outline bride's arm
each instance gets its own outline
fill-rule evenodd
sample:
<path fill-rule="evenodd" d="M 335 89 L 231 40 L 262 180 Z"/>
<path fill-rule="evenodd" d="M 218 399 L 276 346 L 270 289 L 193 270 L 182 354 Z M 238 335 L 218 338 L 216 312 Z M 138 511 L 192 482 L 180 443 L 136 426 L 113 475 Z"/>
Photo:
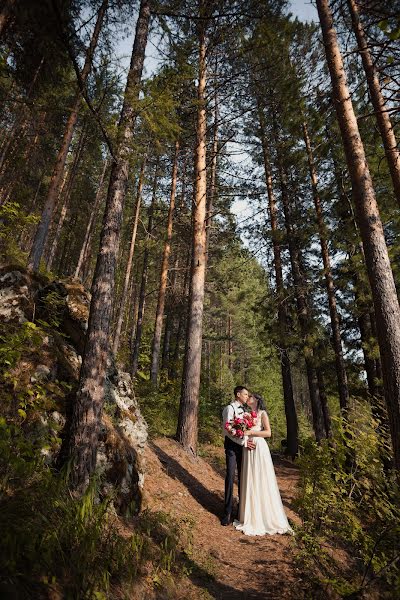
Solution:
<path fill-rule="evenodd" d="M 267 438 L 271 437 L 271 430 L 269 421 L 268 416 L 266 412 L 262 412 L 261 419 L 261 421 L 263 428 L 261 431 L 254 431 L 254 432 L 251 430 L 246 434 L 252 437 L 260 437 Z"/>

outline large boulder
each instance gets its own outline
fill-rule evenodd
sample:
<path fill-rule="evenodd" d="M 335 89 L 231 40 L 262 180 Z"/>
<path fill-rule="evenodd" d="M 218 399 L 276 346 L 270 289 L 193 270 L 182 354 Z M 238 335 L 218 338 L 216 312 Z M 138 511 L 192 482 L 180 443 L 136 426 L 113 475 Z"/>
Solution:
<path fill-rule="evenodd" d="M 31 285 L 31 279 L 28 274 L 15 269 L 9 271 L 3 270 L 0 274 L 0 321 L 5 322 L 13 322 L 22 323 L 31 319 L 33 310 L 33 301 Z"/>
<path fill-rule="evenodd" d="M 21 389 L 39 387 L 47 394 L 47 400 L 27 429 L 28 433 L 45 428 L 54 441 L 42 449 L 46 461 L 53 462 L 59 457 L 68 431 L 72 406 L 78 382 L 90 304 L 90 294 L 75 280 L 49 281 L 42 277 L 38 277 L 20 268 L 4 269 L 0 270 L 0 323 L 3 331 L 11 330 L 15 331 L 32 321 L 36 322 L 39 341 L 34 347 L 24 349 L 16 369 L 19 374 Z M 136 512 L 140 510 L 144 475 L 143 455 L 147 440 L 147 426 L 136 400 L 130 375 L 117 369 L 111 354 L 105 388 L 105 401 L 96 467 L 102 475 L 102 495 L 112 493 L 116 510 Z"/>

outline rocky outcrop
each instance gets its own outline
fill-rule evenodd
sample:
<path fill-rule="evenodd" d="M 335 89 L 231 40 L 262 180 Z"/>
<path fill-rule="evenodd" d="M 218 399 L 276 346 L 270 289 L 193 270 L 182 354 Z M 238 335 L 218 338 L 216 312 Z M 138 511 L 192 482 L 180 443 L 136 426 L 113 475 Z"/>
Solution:
<path fill-rule="evenodd" d="M 47 462 L 55 462 L 68 430 L 69 418 L 79 375 L 90 304 L 90 295 L 77 281 L 69 280 L 51 282 L 42 277 L 38 277 L 20 268 L 4 269 L 0 270 L 0 324 L 3 331 L 11 330 L 16 331 L 32 322 L 36 323 L 37 338 L 34 345 L 23 350 L 18 364 L 14 369 L 21 381 L 21 388 L 36 390 L 39 386 L 47 396 L 39 415 L 36 407 L 34 418 L 27 410 L 27 422 L 32 419 L 26 431 L 30 434 L 35 427 L 45 428 L 53 441 L 42 449 Z M 140 510 L 144 474 L 143 455 L 147 439 L 147 425 L 141 414 L 135 397 L 130 374 L 118 371 L 111 356 L 106 382 L 103 424 L 97 460 L 98 471 L 102 474 L 102 494 L 112 493 L 116 510 L 136 512 Z"/>

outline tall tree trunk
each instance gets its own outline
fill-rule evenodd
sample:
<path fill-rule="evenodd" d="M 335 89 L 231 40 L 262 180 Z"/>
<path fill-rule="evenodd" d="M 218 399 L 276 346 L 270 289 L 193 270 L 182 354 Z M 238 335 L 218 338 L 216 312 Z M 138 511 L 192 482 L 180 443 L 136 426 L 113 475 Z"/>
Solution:
<path fill-rule="evenodd" d="M 233 367 L 232 357 L 233 353 L 233 341 L 232 320 L 231 316 L 228 312 L 227 324 L 228 352 L 227 350 L 228 358 L 228 369 L 231 371 Z"/>
<path fill-rule="evenodd" d="M 195 192 L 193 208 L 193 230 L 192 263 L 189 300 L 189 306 L 186 347 L 177 430 L 177 438 L 184 448 L 196 454 L 197 450 L 199 393 L 201 369 L 202 333 L 205 280 L 207 255 L 206 250 L 206 210 L 207 202 L 206 195 L 207 187 L 206 142 L 207 126 L 205 97 L 206 75 L 206 51 L 205 24 L 204 19 L 199 24 L 199 61 L 197 127 L 197 140 L 195 156 Z M 199 6 L 204 9 L 203 1 Z"/>
<path fill-rule="evenodd" d="M 369 348 L 371 341 L 371 326 L 368 313 L 362 312 L 358 317 L 357 321 L 360 333 L 361 345 L 363 351 L 365 371 L 366 372 L 368 389 L 371 398 L 377 397 L 377 383 L 376 381 L 377 377 L 375 361 L 370 354 Z"/>
<path fill-rule="evenodd" d="M 1 146 L 0 163 L 0 177 L 2 173 L 5 161 L 9 148 L 13 144 L 18 133 L 25 130 L 28 124 L 29 118 L 26 114 L 26 106 L 22 107 L 11 128 L 7 133 L 4 141 Z M 32 80 L 26 95 L 26 100 L 30 100 L 39 75 L 44 63 L 44 56 L 42 58 Z M 15 107 L 17 111 L 19 102 L 15 101 Z M 22 136 L 18 135 L 18 142 L 20 142 Z M 30 145 L 30 150 L 33 148 Z"/>
<path fill-rule="evenodd" d="M 85 125 L 82 130 L 71 169 L 68 178 L 68 183 L 65 191 L 63 195 L 64 199 L 61 209 L 59 217 L 57 222 L 56 229 L 47 260 L 47 268 L 51 270 L 58 244 L 64 222 L 67 214 L 73 186 L 78 170 L 86 140 L 86 136 Z"/>
<path fill-rule="evenodd" d="M 170 353 L 172 330 L 174 322 L 174 311 L 176 306 L 177 284 L 177 276 L 179 265 L 179 256 L 177 256 L 174 262 L 174 265 L 171 283 L 171 289 L 167 303 L 166 318 L 163 341 L 162 362 L 162 369 L 164 370 L 169 369 L 170 357 Z"/>
<path fill-rule="evenodd" d="M 381 377 L 380 360 L 373 357 L 371 353 L 371 346 L 377 338 L 375 320 L 375 315 L 369 312 L 370 308 L 370 303 L 364 299 L 369 295 L 359 276 L 358 268 L 354 268 L 352 275 L 356 308 L 358 315 L 357 321 L 360 333 L 361 345 L 364 357 L 364 365 L 367 378 L 367 382 L 370 398 L 372 411 L 375 418 L 387 424 L 387 417 L 383 414 L 381 401 L 383 397 L 383 392 L 378 382 Z M 349 257 L 353 254 L 355 249 L 354 244 L 349 250 Z M 360 243 L 359 247 L 365 262 L 365 259 L 362 244 Z"/>
<path fill-rule="evenodd" d="M 148 244 L 149 241 L 153 232 L 154 210 L 156 201 L 158 180 L 159 176 L 158 167 L 158 160 L 155 167 L 151 203 L 148 212 L 148 219 L 146 244 L 144 252 L 142 273 L 138 305 L 138 309 L 135 334 L 132 346 L 132 360 L 131 371 L 132 377 L 135 377 L 138 369 L 139 354 L 143 329 L 143 325 L 145 306 L 146 292 L 148 273 L 149 256 L 150 252 Z"/>
<path fill-rule="evenodd" d="M 0 37 L 5 33 L 8 23 L 9 20 L 11 16 L 11 12 L 15 4 L 16 0 L 4 0 L 3 5 L 0 11 Z"/>
<path fill-rule="evenodd" d="M 79 278 L 91 244 L 91 239 L 95 222 L 98 214 L 102 193 L 104 179 L 109 163 L 108 159 L 104 159 L 103 167 L 100 178 L 93 207 L 90 213 L 89 219 L 80 253 L 74 275 L 75 278 Z"/>
<path fill-rule="evenodd" d="M 218 158 L 218 131 L 219 127 L 218 110 L 218 100 L 217 91 L 215 91 L 214 120 L 213 131 L 212 158 L 210 168 L 210 176 L 209 193 L 207 198 L 206 221 L 206 231 L 207 259 L 208 261 L 208 253 L 209 243 L 212 221 L 212 216 L 216 191 L 217 160 Z"/>
<path fill-rule="evenodd" d="M 169 260 L 171 249 L 171 245 L 175 204 L 179 148 L 179 141 L 175 142 L 175 152 L 173 164 L 171 189 L 169 211 L 168 213 L 166 238 L 164 246 L 160 277 L 160 281 L 154 331 L 152 343 L 150 373 L 151 382 L 155 386 L 157 385 L 162 332 L 164 311 L 168 277 Z"/>
<path fill-rule="evenodd" d="M 129 173 L 129 160 L 132 146 L 137 113 L 133 101 L 138 98 L 148 36 L 149 25 L 151 13 L 149 0 L 141 0 L 131 60 L 124 97 L 124 101 L 118 126 L 118 139 L 114 162 L 111 171 L 107 198 L 93 283 L 88 327 L 78 389 L 73 408 L 69 453 L 72 459 L 71 482 L 73 489 L 79 494 L 86 489 L 96 465 L 97 451 L 104 399 L 104 387 L 109 351 L 109 334 L 113 307 L 116 264 L 118 253 L 123 210 Z"/>
<path fill-rule="evenodd" d="M 371 325 L 367 307 L 361 305 L 360 296 L 358 292 L 359 282 L 359 277 L 355 268 L 352 273 L 353 284 L 355 291 L 355 301 L 360 314 L 357 319 L 361 340 L 361 346 L 364 358 L 364 365 L 367 378 L 367 384 L 369 393 L 372 399 L 378 395 L 383 396 L 376 383 L 377 378 L 375 361 L 370 355 L 369 348 L 371 337 Z M 352 210 L 350 201 L 343 185 L 335 153 L 333 142 L 328 123 L 325 123 L 326 136 L 329 141 L 331 156 L 333 164 L 336 186 L 339 199 L 342 217 L 346 223 L 350 222 L 358 240 L 359 238 L 359 231 L 354 219 L 354 215 Z M 356 250 L 355 245 L 349 241 L 347 244 L 347 250 L 350 258 L 353 256 Z M 365 265 L 365 257 L 362 242 L 359 245 L 360 252 L 363 258 L 363 262 Z"/>
<path fill-rule="evenodd" d="M 133 223 L 128 259 L 125 273 L 124 284 L 119 304 L 117 322 L 113 345 L 113 352 L 115 356 L 118 352 L 122 327 L 128 295 L 134 253 L 139 219 L 144 178 L 145 171 L 146 159 L 144 159 L 141 166 L 136 199 L 136 205 Z"/>
<path fill-rule="evenodd" d="M 273 121 L 274 134 L 276 146 L 278 169 L 281 191 L 281 195 L 288 243 L 292 274 L 296 297 L 297 311 L 297 315 L 300 328 L 307 376 L 315 437 L 318 443 L 325 435 L 325 431 L 321 400 L 319 393 L 317 374 L 315 364 L 315 356 L 314 349 L 309 342 L 311 321 L 304 285 L 304 280 L 301 267 L 301 262 L 300 251 L 297 244 L 296 235 L 293 229 L 290 203 L 288 194 L 286 173 L 284 169 L 275 114 L 273 114 Z"/>
<path fill-rule="evenodd" d="M 321 403 L 323 415 L 324 425 L 326 436 L 327 438 L 332 437 L 332 430 L 331 419 L 329 410 L 327 397 L 323 373 L 321 368 L 317 368 L 317 377 L 319 392 Z"/>
<path fill-rule="evenodd" d="M 326 286 L 328 298 L 334 350 L 339 397 L 341 411 L 344 415 L 348 410 L 349 402 L 349 392 L 341 338 L 339 316 L 337 310 L 335 292 L 325 227 L 323 219 L 321 202 L 318 190 L 318 182 L 308 130 L 306 122 L 303 122 L 303 132 L 307 155 L 314 202 L 322 256 Z"/>
<path fill-rule="evenodd" d="M 278 302 L 279 339 L 281 372 L 284 398 L 284 403 L 286 420 L 287 442 L 287 452 L 289 456 L 294 457 L 298 454 L 298 424 L 297 413 L 294 399 L 292 378 L 289 353 L 286 340 L 288 336 L 288 319 L 282 267 L 281 248 L 276 200 L 273 188 L 272 175 L 265 129 L 264 114 L 259 106 L 259 119 L 261 142 L 263 152 L 264 166 L 272 236 L 276 290 Z"/>
<path fill-rule="evenodd" d="M 178 321 L 176 331 L 174 349 L 172 359 L 170 362 L 169 377 L 173 380 L 177 378 L 177 366 L 179 359 L 180 347 L 181 341 L 185 326 L 187 314 L 186 303 L 185 301 L 189 294 L 189 282 L 191 259 L 191 255 L 189 251 L 187 255 L 182 290 L 182 299 L 180 303 L 180 308 L 178 316 Z"/>
<path fill-rule="evenodd" d="M 393 185 L 398 204 L 400 205 L 400 154 L 393 126 L 390 119 L 388 107 L 382 93 L 378 75 L 378 71 L 374 63 L 368 47 L 368 43 L 360 17 L 356 0 L 347 0 L 353 27 L 366 76 L 372 104 L 373 106 L 379 130 L 383 143 Z"/>
<path fill-rule="evenodd" d="M 327 60 L 331 78 L 334 99 L 355 199 L 357 219 L 364 247 L 367 270 L 372 292 L 376 317 L 378 341 L 381 355 L 385 398 L 387 404 L 394 455 L 395 467 L 400 470 L 400 309 L 383 230 L 372 182 L 349 91 L 331 11 L 327 0 L 316 0 L 321 25 Z"/>
<path fill-rule="evenodd" d="M 49 228 L 53 215 L 55 206 L 59 193 L 65 167 L 67 157 L 73 134 L 78 118 L 78 114 L 81 102 L 81 93 L 79 89 L 75 95 L 71 112 L 66 125 L 60 149 L 59 149 L 53 171 L 47 196 L 28 261 L 28 268 L 34 271 L 39 269 L 40 262 L 44 249 Z M 83 84 L 85 83 L 91 70 L 94 52 L 96 48 L 105 15 L 107 10 L 108 0 L 103 0 L 98 13 L 90 44 L 87 50 L 84 65 L 81 74 L 81 79 Z"/>

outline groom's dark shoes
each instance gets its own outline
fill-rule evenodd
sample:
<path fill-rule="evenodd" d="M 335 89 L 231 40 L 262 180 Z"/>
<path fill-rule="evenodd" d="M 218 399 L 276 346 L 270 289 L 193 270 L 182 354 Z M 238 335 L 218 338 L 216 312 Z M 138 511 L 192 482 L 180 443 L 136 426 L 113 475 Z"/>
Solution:
<path fill-rule="evenodd" d="M 225 515 L 221 520 L 221 525 L 223 526 L 227 526 L 231 524 L 232 522 L 231 515 Z"/>

